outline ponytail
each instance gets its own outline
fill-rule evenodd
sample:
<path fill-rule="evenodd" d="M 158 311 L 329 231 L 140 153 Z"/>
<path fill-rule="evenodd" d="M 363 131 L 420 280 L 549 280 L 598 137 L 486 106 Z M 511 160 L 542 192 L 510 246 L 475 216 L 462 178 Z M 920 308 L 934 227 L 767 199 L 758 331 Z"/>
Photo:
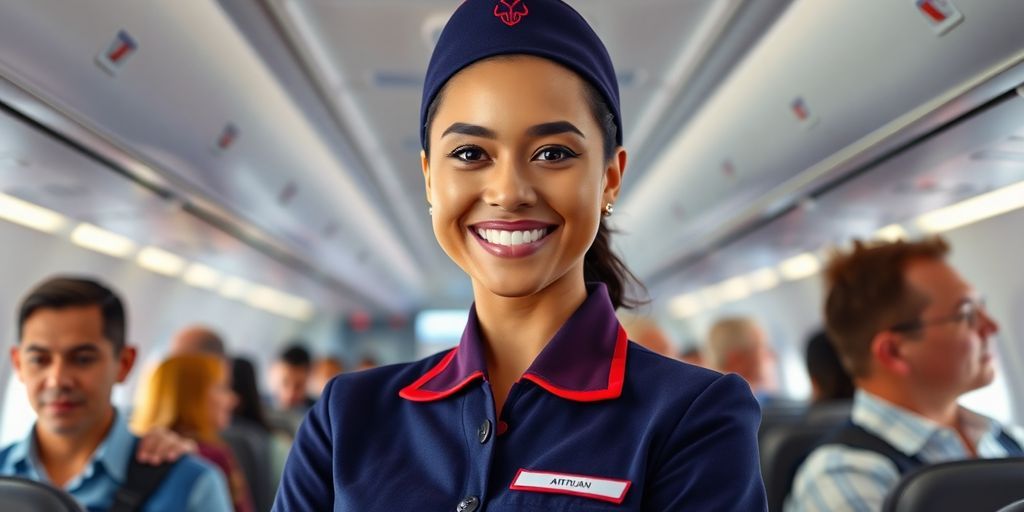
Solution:
<path fill-rule="evenodd" d="M 584 279 L 588 282 L 601 282 L 605 284 L 612 303 L 615 309 L 622 307 L 629 309 L 633 309 L 648 302 L 627 296 L 627 292 L 631 284 L 636 288 L 646 291 L 644 286 L 611 249 L 610 236 L 613 231 L 609 229 L 602 218 L 595 239 L 584 258 Z"/>

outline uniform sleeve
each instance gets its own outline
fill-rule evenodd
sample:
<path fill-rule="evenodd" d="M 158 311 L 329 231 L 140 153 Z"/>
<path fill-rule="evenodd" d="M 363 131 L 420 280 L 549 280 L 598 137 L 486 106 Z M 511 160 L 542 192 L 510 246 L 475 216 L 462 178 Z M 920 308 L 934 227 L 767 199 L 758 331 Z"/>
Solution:
<path fill-rule="evenodd" d="M 221 472 L 212 467 L 210 467 L 199 475 L 196 479 L 188 496 L 186 512 L 234 512 L 226 481 Z"/>
<path fill-rule="evenodd" d="M 786 512 L 876 512 L 881 510 L 888 491 L 896 486 L 900 478 L 897 468 L 883 456 L 869 451 L 852 449 L 836 445 L 826 445 L 815 450 L 797 472 L 792 492 L 787 503 Z"/>
<path fill-rule="evenodd" d="M 766 495 L 760 473 L 757 439 L 757 432 L 760 420 L 760 410 L 746 383 L 736 375 L 726 375 L 717 379 L 695 399 L 679 421 L 669 438 L 644 502 L 644 510 L 726 510 L 767 511 Z"/>
<path fill-rule="evenodd" d="M 330 411 L 329 405 L 333 396 L 332 390 L 338 381 L 334 380 L 328 385 L 321 397 L 307 415 L 298 430 L 293 445 L 287 458 L 272 510 L 276 512 L 315 510 L 332 510 L 334 505 L 333 465 L 332 456 L 334 452 Z"/>

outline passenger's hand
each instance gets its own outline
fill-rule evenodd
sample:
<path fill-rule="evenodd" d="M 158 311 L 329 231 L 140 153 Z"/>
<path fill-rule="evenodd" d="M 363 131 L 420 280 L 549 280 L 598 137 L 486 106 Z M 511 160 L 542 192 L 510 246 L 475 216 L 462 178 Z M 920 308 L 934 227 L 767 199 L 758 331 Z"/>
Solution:
<path fill-rule="evenodd" d="M 139 461 L 148 464 L 157 465 L 167 462 L 174 462 L 184 455 L 197 452 L 197 445 L 194 441 L 167 429 L 158 427 L 152 430 L 140 439 L 137 449 L 136 456 Z"/>

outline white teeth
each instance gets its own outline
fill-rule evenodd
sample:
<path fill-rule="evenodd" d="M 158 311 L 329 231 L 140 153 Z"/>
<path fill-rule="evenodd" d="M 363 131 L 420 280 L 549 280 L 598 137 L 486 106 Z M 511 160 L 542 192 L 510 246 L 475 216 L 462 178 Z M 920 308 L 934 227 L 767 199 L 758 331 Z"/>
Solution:
<path fill-rule="evenodd" d="M 541 229 L 526 231 L 511 231 L 477 228 L 477 234 L 490 243 L 507 246 L 515 246 L 534 242 L 542 238 L 546 234 L 546 230 Z"/>

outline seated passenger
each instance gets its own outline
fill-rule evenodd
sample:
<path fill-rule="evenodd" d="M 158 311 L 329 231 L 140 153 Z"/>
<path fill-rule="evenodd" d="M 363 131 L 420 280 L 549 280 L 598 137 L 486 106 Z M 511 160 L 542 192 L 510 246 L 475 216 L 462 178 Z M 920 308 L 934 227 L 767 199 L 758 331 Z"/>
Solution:
<path fill-rule="evenodd" d="M 704 359 L 709 368 L 725 373 L 735 373 L 747 382 L 758 401 L 763 407 L 771 405 L 793 405 L 789 401 L 777 396 L 776 356 L 768 342 L 764 332 L 753 319 L 746 317 L 729 317 L 718 320 L 710 329 L 707 342 L 705 346 Z"/>
<path fill-rule="evenodd" d="M 798 472 L 787 511 L 877 511 L 903 474 L 918 466 L 974 457 L 993 458 L 1024 454 L 1024 433 L 957 405 L 962 394 L 990 384 L 995 376 L 989 342 L 999 327 L 987 313 L 976 291 L 945 261 L 949 246 L 940 237 L 922 241 L 869 244 L 857 243 L 851 253 L 836 255 L 827 268 L 826 323 L 845 367 L 850 371 L 857 389 L 850 423 L 810 455 Z"/>
<path fill-rule="evenodd" d="M 620 321 L 628 334 L 631 340 L 658 354 L 671 357 L 675 351 L 675 347 L 655 320 L 649 317 L 623 313 L 619 313 Z"/>
<path fill-rule="evenodd" d="M 833 423 L 837 420 L 848 418 L 854 391 L 854 383 L 842 365 L 834 345 L 824 330 L 814 333 L 808 340 L 805 352 L 805 362 L 812 388 L 811 401 L 806 420 L 811 423 L 822 422 Z"/>
<path fill-rule="evenodd" d="M 218 466 L 227 478 L 235 512 L 251 512 L 253 508 L 251 498 L 245 478 L 230 450 L 218 433 L 228 427 L 236 399 L 229 386 L 226 364 L 223 359 L 209 354 L 190 354 L 171 357 L 157 367 L 144 387 L 140 403 L 136 404 L 132 425 L 136 431 L 147 432 L 155 428 L 168 428 L 197 442 L 201 456 Z"/>
<path fill-rule="evenodd" d="M 313 396 L 319 398 L 324 388 L 333 377 L 342 373 L 344 369 L 342 362 L 336 357 L 328 356 L 319 358 L 312 366 L 311 375 L 308 384 L 308 393 Z"/>
<path fill-rule="evenodd" d="M 292 434 L 273 428 L 267 420 L 258 388 L 254 366 L 250 361 L 244 358 L 234 358 L 232 362 L 232 374 L 231 383 L 232 389 L 238 399 L 238 405 L 233 409 L 231 426 L 225 433 L 225 439 L 230 442 L 232 434 L 240 434 L 246 441 L 253 440 L 260 446 L 248 448 L 261 451 L 264 462 L 257 467 L 244 467 L 257 510 L 270 510 L 292 441 Z"/>
<path fill-rule="evenodd" d="M 205 353 L 222 357 L 226 356 L 225 345 L 219 334 L 211 328 L 203 325 L 192 325 L 178 332 L 173 339 L 169 353 L 170 356 L 178 355 L 200 353 Z"/>
<path fill-rule="evenodd" d="M 293 343 L 282 351 L 270 369 L 271 401 L 271 406 L 267 412 L 269 421 L 274 427 L 286 431 L 293 436 L 306 413 L 315 401 L 307 395 L 307 388 L 311 370 L 311 358 L 309 353 L 300 343 Z"/>
<path fill-rule="evenodd" d="M 702 367 L 706 366 L 702 353 L 699 347 L 689 347 L 680 351 L 679 354 L 678 359 L 689 364 Z"/>
<path fill-rule="evenodd" d="M 121 488 L 125 490 L 133 462 L 132 454 L 142 442 L 128 431 L 125 420 L 110 402 L 112 387 L 125 380 L 135 361 L 136 350 L 125 342 L 126 314 L 121 301 L 111 290 L 92 280 L 61 277 L 45 281 L 32 290 L 21 304 L 18 318 L 19 342 L 10 352 L 14 369 L 28 392 L 29 400 L 38 417 L 28 437 L 0 451 L 0 475 L 22 477 L 46 482 L 64 489 L 88 510 L 109 510 Z M 224 479 L 215 468 L 193 456 L 183 456 L 170 466 L 142 503 L 141 510 L 230 511 L 230 503 Z M 139 486 L 131 489 L 146 494 Z"/>

